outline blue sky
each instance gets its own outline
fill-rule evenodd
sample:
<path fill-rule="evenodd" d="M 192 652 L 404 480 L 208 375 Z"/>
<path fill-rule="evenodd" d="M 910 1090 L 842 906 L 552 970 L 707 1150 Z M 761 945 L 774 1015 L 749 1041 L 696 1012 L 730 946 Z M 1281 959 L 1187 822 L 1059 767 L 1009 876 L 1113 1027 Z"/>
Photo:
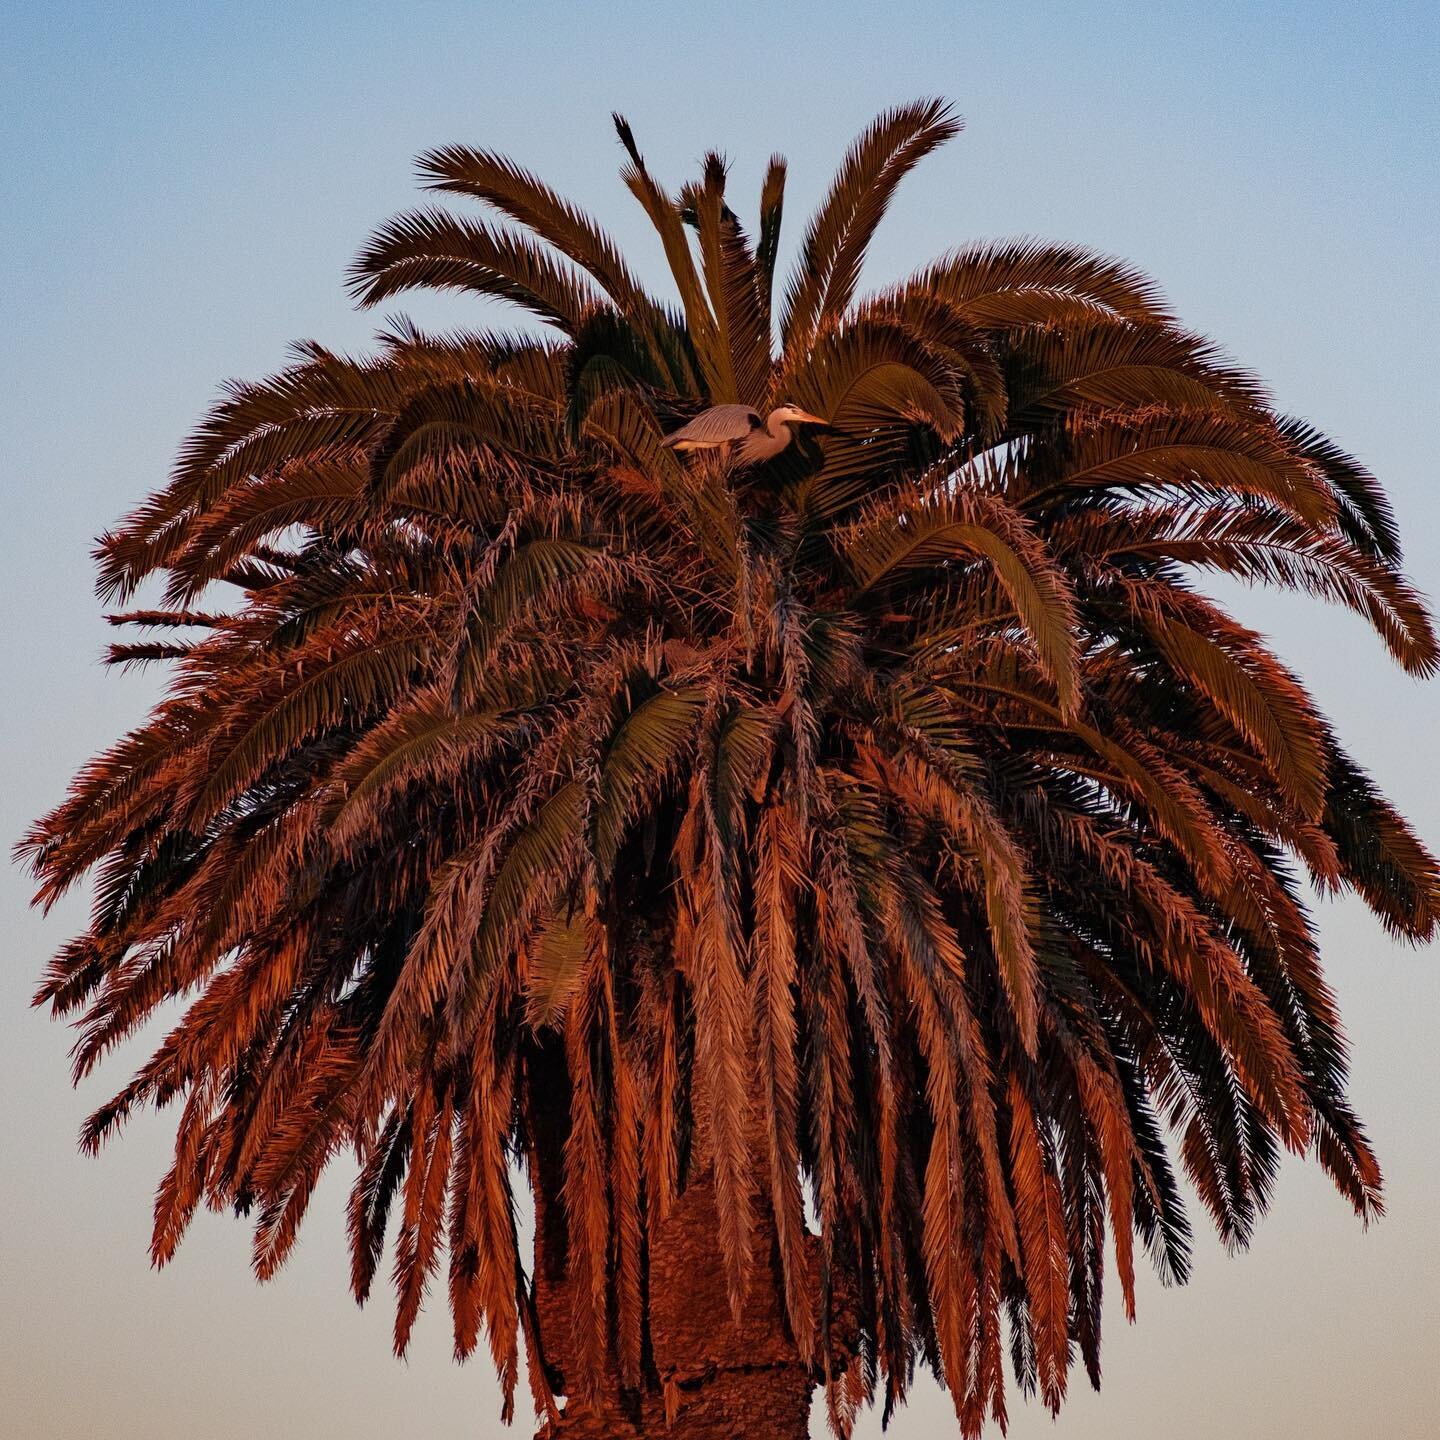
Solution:
<path fill-rule="evenodd" d="M 341 284 L 346 263 L 374 224 L 417 201 L 410 161 L 420 149 L 457 140 L 508 150 L 603 219 L 653 275 L 659 260 L 618 171 L 609 111 L 627 113 L 654 168 L 676 181 L 713 145 L 734 159 L 732 194 L 753 194 L 772 149 L 791 159 L 788 228 L 792 243 L 850 138 L 884 105 L 934 92 L 955 100 L 968 130 L 910 180 L 875 247 L 870 276 L 878 284 L 973 236 L 1034 233 L 1118 252 L 1156 275 L 1181 315 L 1268 379 L 1281 406 L 1315 421 L 1377 469 L 1396 500 L 1413 575 L 1440 594 L 1440 499 L 1432 464 L 1439 352 L 1440 22 L 1424 4 L 735 4 L 705 8 L 668 4 L 57 4 L 1 4 L 0 413 L 6 715 L 0 833 L 7 841 L 55 798 L 76 764 L 144 712 L 155 679 L 107 675 L 96 662 L 105 638 L 87 561 L 90 539 L 162 480 L 177 443 L 226 377 L 273 370 L 300 336 L 361 348 L 380 317 L 355 314 Z M 389 1360 L 385 1302 L 358 1316 L 345 1298 L 339 1185 L 318 1200 L 298 1257 L 275 1287 L 255 1288 L 238 1226 L 204 1222 L 170 1271 L 155 1277 L 144 1259 L 150 1191 L 163 1166 L 164 1123 L 143 1125 L 98 1163 L 74 1155 L 76 1122 L 125 1061 L 79 1098 L 64 1091 L 66 1035 L 23 1007 L 44 959 L 80 922 L 80 901 L 45 920 L 24 913 L 25 878 L 1 873 L 7 942 L 0 968 L 0 1084 L 10 1101 L 0 1197 L 7 1232 L 0 1269 L 0 1411 L 34 1437 L 295 1434 L 395 1434 L 421 1416 L 433 1436 L 492 1434 L 495 1393 L 481 1363 L 454 1370 L 439 1313 L 423 1325 L 409 1366 Z M 1433 1335 L 1440 1309 L 1435 1233 L 1440 1233 L 1440 1066 L 1432 1036 L 1439 956 L 1397 950 L 1355 906 L 1321 910 L 1329 967 L 1351 1021 L 1356 1096 L 1387 1165 L 1392 1216 L 1365 1235 L 1315 1176 L 1291 1168 L 1250 1256 L 1229 1260 L 1207 1244 L 1188 1292 L 1144 1291 L 1136 1329 L 1111 1316 L 1104 1395 L 1079 1395 L 1060 1423 L 1064 1436 L 1419 1434 L 1440 1403 Z M 1440 686 L 1419 687 L 1393 671 L 1356 622 L 1310 605 L 1246 595 L 1236 603 L 1309 678 L 1342 732 L 1434 844 L 1440 843 Z M 925 1394 L 892 1433 L 926 1436 L 949 1406 Z M 454 299 L 409 307 L 429 323 L 495 318 Z M 1052 1433 L 1042 1412 L 1019 1410 L 1012 1435 Z"/>

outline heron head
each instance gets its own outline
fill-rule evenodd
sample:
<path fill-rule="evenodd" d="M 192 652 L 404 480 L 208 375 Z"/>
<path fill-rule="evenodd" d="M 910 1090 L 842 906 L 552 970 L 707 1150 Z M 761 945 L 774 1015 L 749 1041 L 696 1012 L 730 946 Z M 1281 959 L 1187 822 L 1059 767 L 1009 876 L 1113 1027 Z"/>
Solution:
<path fill-rule="evenodd" d="M 786 403 L 779 406 L 772 414 L 771 419 L 776 422 L 790 424 L 804 424 L 827 425 L 827 421 L 790 403 Z"/>

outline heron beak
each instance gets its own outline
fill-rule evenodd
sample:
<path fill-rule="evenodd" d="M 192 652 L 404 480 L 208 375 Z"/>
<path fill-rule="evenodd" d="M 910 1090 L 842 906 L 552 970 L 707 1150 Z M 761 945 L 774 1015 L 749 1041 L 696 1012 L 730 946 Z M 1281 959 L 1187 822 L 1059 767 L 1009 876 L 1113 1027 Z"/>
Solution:
<path fill-rule="evenodd" d="M 812 414 L 808 412 L 798 411 L 797 419 L 795 423 L 801 423 L 828 426 L 830 422 L 821 417 Z"/>

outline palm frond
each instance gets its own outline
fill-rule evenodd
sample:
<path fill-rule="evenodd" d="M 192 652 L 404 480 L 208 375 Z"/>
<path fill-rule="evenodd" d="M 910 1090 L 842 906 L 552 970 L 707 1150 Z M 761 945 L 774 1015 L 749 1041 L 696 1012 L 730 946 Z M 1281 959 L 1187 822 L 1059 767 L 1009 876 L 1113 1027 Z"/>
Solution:
<path fill-rule="evenodd" d="M 852 300 L 866 251 L 900 181 L 926 155 L 959 132 L 961 123 L 945 101 L 930 99 L 895 108 L 879 116 L 850 149 L 828 193 L 808 227 L 787 293 L 781 328 L 787 357 L 804 352 L 827 323 L 841 317 Z"/>

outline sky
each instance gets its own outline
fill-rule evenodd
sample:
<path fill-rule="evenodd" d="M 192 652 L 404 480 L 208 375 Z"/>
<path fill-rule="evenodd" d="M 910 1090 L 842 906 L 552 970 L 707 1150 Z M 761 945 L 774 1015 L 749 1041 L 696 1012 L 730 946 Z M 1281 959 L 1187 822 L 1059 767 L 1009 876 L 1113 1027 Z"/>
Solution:
<path fill-rule="evenodd" d="M 713 146 L 733 158 L 731 197 L 754 194 L 771 151 L 790 157 L 789 241 L 793 244 L 850 139 L 883 107 L 923 94 L 949 96 L 968 129 L 908 181 L 873 249 L 869 279 L 878 285 L 969 239 L 1023 233 L 1092 245 L 1153 273 L 1182 317 L 1267 378 L 1281 408 L 1312 420 L 1373 467 L 1394 497 L 1413 578 L 1440 596 L 1440 496 L 1432 466 L 1440 353 L 1440 12 L 1426 4 L 917 3 L 516 3 L 0 3 L 0 561 L 3 712 L 0 836 L 7 848 L 85 758 L 144 716 L 160 677 L 108 673 L 88 551 L 93 538 L 163 481 L 177 444 L 227 378 L 271 372 L 301 337 L 361 350 L 381 319 L 352 310 L 342 284 L 346 263 L 375 224 L 417 201 L 411 158 L 438 143 L 465 142 L 508 151 L 606 222 L 645 274 L 660 272 L 643 216 L 620 184 L 610 111 L 629 116 L 652 168 L 674 184 Z M 501 1437 L 496 1388 L 483 1359 L 453 1366 L 441 1296 L 434 1297 L 406 1364 L 391 1358 L 388 1298 L 357 1312 L 346 1291 L 342 1174 L 321 1188 L 293 1261 L 271 1286 L 253 1283 L 244 1226 L 203 1214 L 172 1267 L 153 1273 L 145 1245 L 171 1117 L 141 1120 L 97 1160 L 77 1154 L 79 1120 L 126 1079 L 141 1052 L 125 1050 L 77 1095 L 68 1088 L 67 1031 L 26 1006 L 46 958 L 84 923 L 84 895 L 43 916 L 28 911 L 29 877 L 0 863 L 0 1429 L 19 1440 L 371 1436 Z M 1138 1325 L 1108 1314 L 1101 1395 L 1081 1375 L 1057 1426 L 1037 1405 L 1012 1407 L 1016 1439 L 1422 1436 L 1440 1408 L 1440 954 L 1396 946 L 1357 903 L 1329 902 L 1318 912 L 1327 966 L 1349 1021 L 1355 1098 L 1386 1166 L 1389 1215 L 1366 1232 L 1318 1173 L 1291 1162 L 1249 1253 L 1233 1257 L 1202 1237 L 1194 1280 L 1181 1291 L 1142 1281 Z M 1440 689 L 1400 675 L 1357 620 L 1309 602 L 1236 591 L 1234 604 L 1308 680 L 1339 732 L 1435 848 L 1440 841 Z M 947 1433 L 949 1401 L 926 1383 L 889 1432 L 900 1440 Z M 405 307 L 429 324 L 495 318 L 457 297 Z"/>

